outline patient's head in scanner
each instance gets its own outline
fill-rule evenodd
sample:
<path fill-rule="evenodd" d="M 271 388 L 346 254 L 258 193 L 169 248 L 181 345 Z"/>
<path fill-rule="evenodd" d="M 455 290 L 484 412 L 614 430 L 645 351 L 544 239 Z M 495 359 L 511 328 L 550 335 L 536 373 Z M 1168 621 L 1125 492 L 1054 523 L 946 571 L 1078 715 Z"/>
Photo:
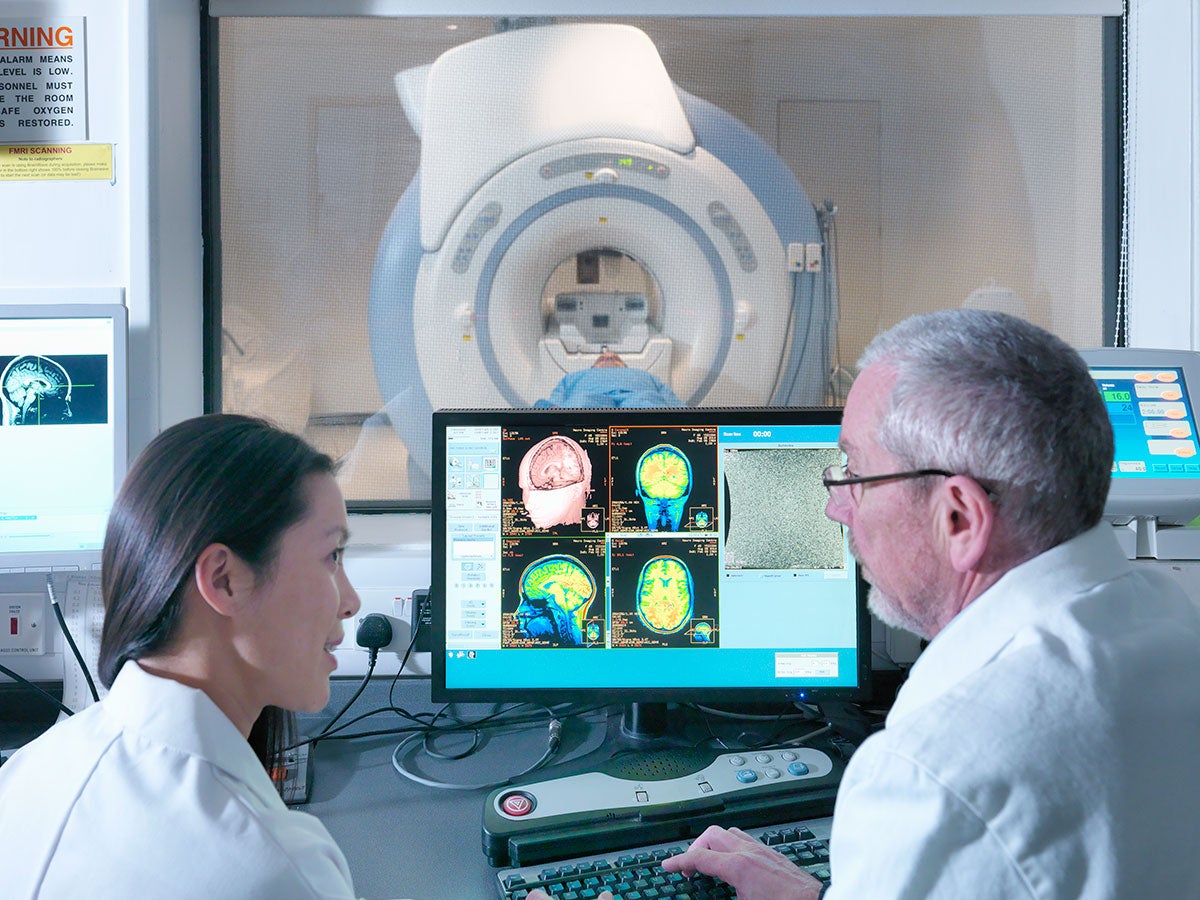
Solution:
<path fill-rule="evenodd" d="M 586 499 L 592 492 L 591 483 L 592 469 L 590 459 L 582 446 L 571 438 L 554 434 L 534 444 L 525 454 L 519 466 L 518 478 L 525 509 L 535 527 L 547 528 L 560 524 L 580 524 Z"/>
<path fill-rule="evenodd" d="M 72 417 L 71 403 L 72 385 L 70 377 L 62 365 L 48 357 L 36 355 L 24 355 L 12 359 L 0 374 L 0 394 L 3 398 L 3 425 L 39 425 L 68 423 Z"/>
<path fill-rule="evenodd" d="M 597 408 L 646 408 L 679 407 L 684 405 L 669 385 L 651 373 L 641 369 L 629 367 L 619 354 L 604 347 L 590 367 L 565 374 L 552 391 L 549 398 L 540 399 L 534 403 L 534 407 Z"/>

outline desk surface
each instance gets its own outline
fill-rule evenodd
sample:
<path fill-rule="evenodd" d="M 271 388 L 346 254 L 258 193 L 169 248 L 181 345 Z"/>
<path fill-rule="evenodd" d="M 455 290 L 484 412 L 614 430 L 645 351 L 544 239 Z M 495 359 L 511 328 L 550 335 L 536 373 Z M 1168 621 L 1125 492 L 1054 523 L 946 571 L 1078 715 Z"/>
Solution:
<path fill-rule="evenodd" d="M 320 743 L 314 755 L 314 777 L 311 802 L 298 808 L 318 816 L 341 847 L 349 863 L 358 894 L 368 900 L 402 897 L 417 900 L 440 900 L 444 898 L 490 898 L 495 896 L 495 871 L 488 863 L 482 850 L 482 810 L 489 789 L 453 790 L 432 788 L 403 778 L 393 767 L 392 756 L 401 738 L 395 736 Z M 499 782 L 534 763 L 546 749 L 547 728 L 543 725 L 487 737 L 481 749 L 467 759 L 455 762 L 436 761 L 420 753 L 405 754 L 406 764 L 428 779 L 457 783 Z M 608 716 L 604 711 L 564 723 L 563 744 L 556 764 L 539 772 L 546 777 L 574 773 L 611 754 L 604 741 L 609 727 Z M 427 680 L 399 684 L 396 691 L 397 704 L 412 712 L 430 710 Z M 372 685 L 347 716 L 373 708 L 372 694 L 386 695 L 386 685 Z M 400 721 L 394 716 L 378 716 L 369 727 L 382 728 Z M 466 747 L 470 740 L 456 738 L 459 744 L 439 743 L 439 748 L 447 752 Z M 487 713 L 491 706 L 473 705 L 465 708 Z M 302 732 L 314 720 L 301 721 Z"/>
<path fill-rule="evenodd" d="M 496 897 L 495 873 L 482 852 L 482 811 L 488 789 L 462 791 L 437 789 L 406 780 L 393 768 L 392 755 L 401 738 L 393 736 L 320 743 L 316 751 L 312 799 L 303 809 L 320 817 L 347 857 L 358 894 L 370 900 L 401 897 L 422 900 Z M 546 749 L 547 727 L 542 725 L 489 737 L 479 753 L 458 762 L 435 761 L 418 752 L 406 754 L 406 761 L 424 777 L 459 783 L 501 781 L 535 762 Z M 564 721 L 562 749 L 553 765 L 539 771 L 536 777 L 552 778 L 585 770 L 631 746 L 620 738 L 620 710 L 615 708 Z M 396 690 L 397 705 L 414 712 L 430 710 L 427 680 L 400 681 Z M 700 742 L 714 729 L 730 742 L 749 729 L 746 722 L 712 722 L 686 721 L 689 741 Z M 385 705 L 388 680 L 370 686 L 349 714 Z M 477 704 L 460 708 L 464 716 L 488 711 L 493 707 Z M 382 728 L 399 720 L 394 716 L 378 716 L 369 727 Z M 335 683 L 334 700 L 347 696 L 352 684 Z M 324 719 L 301 720 L 302 732 Z M 762 737 L 779 723 L 761 723 Z"/>

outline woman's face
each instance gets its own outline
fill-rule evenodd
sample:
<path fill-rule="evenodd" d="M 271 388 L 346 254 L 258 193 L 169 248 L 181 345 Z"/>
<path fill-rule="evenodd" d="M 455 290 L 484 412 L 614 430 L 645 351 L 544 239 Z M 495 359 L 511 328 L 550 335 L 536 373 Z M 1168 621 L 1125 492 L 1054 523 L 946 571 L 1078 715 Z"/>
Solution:
<path fill-rule="evenodd" d="M 342 621 L 356 614 L 361 604 L 342 567 L 342 556 L 349 534 L 344 500 L 332 475 L 312 474 L 303 483 L 307 506 L 306 514 L 283 533 L 276 556 L 265 581 L 254 589 L 255 595 L 248 608 L 248 627 L 243 633 L 243 655 L 254 668 L 255 705 L 272 705 L 296 711 L 318 712 L 329 702 L 329 678 L 337 664 L 332 650 L 343 638 Z"/>

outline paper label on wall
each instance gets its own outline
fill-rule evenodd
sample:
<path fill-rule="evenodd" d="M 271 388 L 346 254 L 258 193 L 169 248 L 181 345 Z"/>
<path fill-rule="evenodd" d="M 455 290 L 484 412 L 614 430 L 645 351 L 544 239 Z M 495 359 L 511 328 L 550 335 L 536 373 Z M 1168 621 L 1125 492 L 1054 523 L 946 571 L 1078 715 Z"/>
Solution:
<path fill-rule="evenodd" d="M 86 90 L 86 46 L 84 17 L 57 17 L 33 19 L 0 19 L 0 143 L 86 140 L 88 136 Z"/>
<path fill-rule="evenodd" d="M 34 144 L 30 145 L 0 145 L 0 181 L 96 180 L 114 181 L 114 157 L 112 144 Z"/>

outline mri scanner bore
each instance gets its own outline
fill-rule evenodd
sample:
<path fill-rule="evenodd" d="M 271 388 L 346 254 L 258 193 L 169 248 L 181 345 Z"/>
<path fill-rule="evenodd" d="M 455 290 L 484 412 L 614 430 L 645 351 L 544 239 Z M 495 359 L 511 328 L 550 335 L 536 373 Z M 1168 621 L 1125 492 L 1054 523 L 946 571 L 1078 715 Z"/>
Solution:
<path fill-rule="evenodd" d="M 550 395 L 564 377 L 587 371 L 605 351 L 618 354 L 628 367 L 651 374 L 687 405 L 820 405 L 826 400 L 837 303 L 821 219 L 796 179 L 771 148 L 731 115 L 674 85 L 650 37 L 635 27 L 611 22 L 541 26 L 504 32 L 454 47 L 429 64 L 396 75 L 401 103 L 422 144 L 418 174 L 400 198 L 378 247 L 370 290 L 369 313 L 373 365 L 385 407 L 377 418 L 390 424 L 408 449 L 410 494 L 429 488 L 430 414 L 434 408 L 528 406 Z"/>

